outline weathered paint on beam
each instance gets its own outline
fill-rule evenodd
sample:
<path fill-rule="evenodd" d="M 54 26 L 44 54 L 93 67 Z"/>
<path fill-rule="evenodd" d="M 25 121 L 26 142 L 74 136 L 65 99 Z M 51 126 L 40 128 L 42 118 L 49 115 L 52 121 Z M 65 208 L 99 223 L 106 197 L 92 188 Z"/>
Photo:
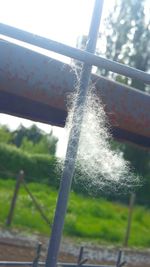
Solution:
<path fill-rule="evenodd" d="M 0 112 L 1 112 L 35 120 L 59 126 L 64 126 L 67 113 L 66 103 L 68 94 L 74 91 L 74 86 L 76 82 L 76 77 L 74 72 L 69 65 L 60 62 L 32 51 L 1 40 L 0 44 Z M 112 134 L 118 139 L 120 139 L 133 142 L 146 147 L 150 146 L 150 96 L 139 91 L 101 77 L 93 76 L 92 78 L 96 86 L 98 95 L 103 101 L 109 119 L 112 125 Z"/>
<path fill-rule="evenodd" d="M 104 78 L 98 78 L 93 76 L 93 82 L 96 82 L 97 94 L 103 100 L 104 106 L 110 122 L 113 127 L 112 133 L 116 139 L 124 140 L 141 145 L 143 145 L 150 148 L 150 95 L 133 88 L 124 85 L 119 83 L 114 82 Z"/>

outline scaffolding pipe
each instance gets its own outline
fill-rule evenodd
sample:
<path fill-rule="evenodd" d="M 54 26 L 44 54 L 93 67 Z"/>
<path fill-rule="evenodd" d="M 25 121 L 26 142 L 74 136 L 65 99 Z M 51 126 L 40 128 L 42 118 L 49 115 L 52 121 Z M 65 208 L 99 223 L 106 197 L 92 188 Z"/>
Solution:
<path fill-rule="evenodd" d="M 81 126 L 84 114 L 84 107 L 86 102 L 88 91 L 88 87 L 90 79 L 91 73 L 92 65 L 83 64 L 83 67 L 81 73 L 79 88 L 78 96 L 75 104 L 71 130 L 70 133 L 66 155 L 63 172 L 62 174 L 59 193 L 55 212 L 54 221 L 52 229 L 51 236 L 48 248 L 46 263 L 46 267 L 56 267 L 57 261 L 60 244 L 64 223 L 67 206 L 71 185 L 74 171 L 75 167 L 75 162 L 77 154 L 78 147 L 81 129 Z M 103 0 L 96 0 L 95 3 L 92 19 L 87 42 L 86 51 L 93 53 L 95 52 L 96 45 L 99 28 L 101 17 L 102 12 Z"/>
<path fill-rule="evenodd" d="M 8 37 L 13 38 L 35 46 L 38 47 L 58 53 L 65 56 L 70 57 L 83 62 L 87 64 L 96 66 L 121 75 L 129 77 L 133 79 L 137 79 L 142 81 L 147 84 L 150 84 L 150 74 L 145 72 L 125 65 L 99 56 L 93 55 L 95 54 L 90 53 L 90 51 L 83 51 L 55 41 L 42 37 L 36 35 L 16 28 L 11 26 L 10 26 L 0 23 L 0 30 L 1 38 L 5 39 L 5 36 L 10 36 Z"/>

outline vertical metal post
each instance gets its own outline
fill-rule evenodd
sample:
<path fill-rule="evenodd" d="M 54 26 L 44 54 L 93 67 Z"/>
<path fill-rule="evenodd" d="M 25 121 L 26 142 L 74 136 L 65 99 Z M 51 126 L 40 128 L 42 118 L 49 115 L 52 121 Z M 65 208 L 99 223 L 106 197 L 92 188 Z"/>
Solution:
<path fill-rule="evenodd" d="M 119 250 L 118 257 L 117 258 L 116 267 L 120 267 L 121 260 L 122 256 L 122 252 L 123 251 Z"/>
<path fill-rule="evenodd" d="M 43 243 L 39 242 L 36 249 L 36 255 L 33 261 L 33 263 L 32 267 L 38 267 L 39 264 L 38 264 L 40 256 L 42 245 L 42 244 Z"/>
<path fill-rule="evenodd" d="M 135 193 L 132 193 L 130 197 L 129 210 L 128 219 L 126 231 L 124 242 L 124 247 L 127 247 L 128 246 L 128 242 L 130 234 L 131 228 L 132 217 L 133 211 L 135 200 Z"/>
<path fill-rule="evenodd" d="M 78 147 L 81 129 L 82 122 L 84 114 L 84 107 L 86 102 L 88 90 L 88 86 L 90 79 L 92 65 L 83 64 L 83 66 L 80 79 L 79 90 L 74 109 L 74 113 L 72 123 L 72 127 L 70 133 L 66 155 L 63 172 L 62 174 L 59 193 L 56 207 L 53 225 L 48 250 L 46 262 L 46 267 L 56 267 L 60 244 L 62 232 L 63 230 L 64 222 L 67 206 L 72 179 L 75 167 L 75 162 L 77 154 Z M 95 52 L 96 45 L 99 28 L 101 17 L 103 4 L 103 0 L 96 0 L 95 3 L 91 24 L 89 32 L 87 45 L 86 47 L 86 51 L 93 53 Z"/>
<path fill-rule="evenodd" d="M 79 256 L 77 262 L 77 264 L 78 266 L 83 258 L 83 254 L 84 248 L 82 245 L 79 252 Z"/>
<path fill-rule="evenodd" d="M 10 208 L 8 216 L 6 222 L 6 226 L 10 226 L 11 225 L 14 212 L 15 207 L 18 194 L 21 182 L 22 182 L 24 176 L 24 172 L 22 169 L 19 173 L 19 175 L 18 175 L 14 191 L 13 197 L 12 199 Z"/>
<path fill-rule="evenodd" d="M 77 262 L 77 267 L 79 267 L 86 263 L 88 259 L 87 258 L 83 259 L 83 254 L 84 248 L 82 245 L 79 252 L 79 256 Z"/>
<path fill-rule="evenodd" d="M 125 265 L 126 263 L 126 261 L 122 261 L 122 252 L 123 251 L 119 250 L 118 257 L 117 258 L 116 267 L 121 267 Z"/>

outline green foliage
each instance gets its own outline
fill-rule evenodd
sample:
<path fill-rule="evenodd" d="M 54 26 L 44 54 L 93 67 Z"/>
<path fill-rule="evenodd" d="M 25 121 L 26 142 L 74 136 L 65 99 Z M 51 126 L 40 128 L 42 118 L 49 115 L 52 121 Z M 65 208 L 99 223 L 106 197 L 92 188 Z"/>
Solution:
<path fill-rule="evenodd" d="M 51 130 L 50 134 L 46 134 L 35 125 L 33 125 L 29 128 L 25 128 L 25 127 L 21 125 L 19 128 L 12 133 L 13 135 L 13 142 L 16 146 L 21 148 L 24 151 L 31 153 L 50 154 L 54 155 L 56 151 L 56 147 L 58 139 L 54 136 L 52 131 Z"/>
<path fill-rule="evenodd" d="M 8 126 L 2 125 L 4 126 L 0 125 L 0 143 L 6 143 L 6 144 L 11 142 L 12 138 L 12 136 L 8 128 L 6 127 Z"/>
<path fill-rule="evenodd" d="M 148 205 L 150 200 L 150 175 L 149 177 L 150 169 L 150 151 L 142 149 L 133 145 L 129 144 L 124 144 L 113 141 L 112 144 L 112 148 L 115 149 L 119 149 L 124 154 L 124 158 L 129 161 L 131 166 L 132 166 L 133 171 L 140 177 L 141 181 L 141 185 L 136 192 L 136 201 L 140 204 Z M 121 200 L 125 200 L 126 198 L 126 196 L 120 196 L 119 199 Z"/>
<path fill-rule="evenodd" d="M 3 173 L 3 177 L 4 177 L 8 178 L 11 173 L 11 177 L 16 178 L 16 176 L 21 168 L 25 173 L 25 177 L 27 181 L 37 181 L 42 183 L 46 183 L 50 184 L 54 186 L 57 186 L 58 182 L 58 176 L 56 172 L 56 168 L 57 162 L 56 158 L 53 156 L 42 154 L 29 154 L 22 151 L 14 146 L 0 144 L 0 172 Z"/>
<path fill-rule="evenodd" d="M 46 143 L 48 147 L 49 151 L 50 154 L 55 155 L 56 151 L 57 144 L 58 140 L 59 139 L 54 136 L 52 131 L 51 130 L 50 134 L 46 135 Z"/>
<path fill-rule="evenodd" d="M 33 125 L 29 128 L 27 128 L 22 125 L 20 125 L 17 130 L 16 129 L 13 133 L 14 138 L 13 139 L 14 144 L 18 147 L 20 147 L 24 138 L 26 137 L 26 138 L 34 143 L 34 144 L 39 142 L 41 140 L 42 136 L 42 131 L 35 125 Z"/>
<path fill-rule="evenodd" d="M 106 27 L 105 34 L 107 43 L 106 46 L 106 52 L 105 54 L 107 58 L 126 64 L 144 71 L 148 71 L 150 68 L 150 56 L 149 52 L 150 42 L 150 33 L 149 29 L 150 25 L 150 18 L 146 13 L 145 0 L 133 0 L 135 1 L 129 0 L 126 1 L 122 0 L 117 0 L 113 10 L 110 13 L 106 21 Z M 144 83 L 126 78 L 119 75 L 112 74 L 111 76 L 120 82 L 128 84 L 145 91 L 145 87 Z M 105 75 L 109 75 L 106 70 Z"/>
<path fill-rule="evenodd" d="M 45 154 L 32 154 L 24 152 L 20 149 L 16 148 L 15 146 L 9 145 L 0 144 L 0 174 L 5 178 L 10 178 L 8 177 L 16 178 L 16 176 L 21 169 L 25 171 L 25 179 L 28 181 L 34 181 L 48 184 L 58 189 L 61 173 L 59 166 L 60 163 L 56 157 Z M 76 192 L 86 196 L 90 194 L 96 197 L 100 196 L 106 197 L 111 200 L 118 199 L 122 201 L 126 201 L 127 203 L 128 198 L 128 194 L 123 194 L 115 196 L 115 193 L 107 194 L 110 192 L 99 192 L 95 193 L 95 188 L 92 184 L 90 193 L 88 189 L 85 182 L 80 177 L 80 169 L 78 172 L 79 177 L 73 180 L 72 189 Z M 149 201 L 150 189 L 150 182 L 149 177 L 145 177 L 142 187 L 140 187 L 137 193 L 137 203 L 142 203 L 140 204 L 148 205 Z M 104 210 L 102 211 L 95 208 L 97 207 L 93 207 L 93 212 L 97 213 L 99 217 L 101 211 L 104 217 Z"/>
<path fill-rule="evenodd" d="M 58 139 L 54 136 L 52 131 L 48 134 L 46 134 L 39 129 L 36 125 L 33 125 L 29 128 L 25 128 L 25 127 L 21 125 L 18 129 L 13 132 L 10 131 L 7 127 L 8 126 L 0 126 L 0 143 L 7 144 L 12 144 L 16 146 L 16 147 L 20 147 L 22 150 L 31 154 L 47 154 L 54 155 L 56 151 L 56 147 L 57 145 Z"/>
<path fill-rule="evenodd" d="M 95 199 L 78 195 L 72 192 L 71 194 L 65 222 L 64 234 L 71 237 L 76 237 L 88 241 L 92 241 L 105 244 L 123 244 L 127 224 L 128 210 L 127 206 L 116 203 L 112 203 L 102 199 Z M 14 214 L 12 227 L 30 231 L 34 231 L 49 235 L 50 230 L 49 226 L 43 220 L 30 199 L 22 185 L 21 187 Z M 129 241 L 129 246 L 149 247 L 150 243 L 150 235 L 149 231 L 150 217 L 150 210 L 142 207 L 137 206 L 134 210 L 131 231 L 131 235 Z M 53 188 L 43 184 L 33 183 L 29 183 L 28 187 L 43 209 L 46 215 L 52 224 L 56 203 L 57 193 Z M 0 223 L 3 227 L 8 214 L 9 207 L 13 192 L 15 181 L 11 180 L 4 180 L 0 179 Z"/>
<path fill-rule="evenodd" d="M 51 154 L 50 151 L 48 141 L 47 139 L 43 137 L 39 142 L 34 144 L 33 142 L 28 139 L 26 138 L 28 137 L 24 137 L 21 144 L 20 149 L 31 154 Z"/>

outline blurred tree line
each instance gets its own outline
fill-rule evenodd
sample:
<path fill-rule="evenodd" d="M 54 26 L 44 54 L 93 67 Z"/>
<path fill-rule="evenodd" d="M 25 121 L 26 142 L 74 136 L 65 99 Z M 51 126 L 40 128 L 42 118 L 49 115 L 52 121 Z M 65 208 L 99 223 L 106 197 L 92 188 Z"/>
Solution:
<path fill-rule="evenodd" d="M 10 131 L 8 127 L 6 126 L 1 126 L 0 129 L 0 143 L 13 145 L 19 148 L 23 151 L 27 152 L 31 154 L 46 154 L 55 155 L 57 143 L 58 139 L 54 136 L 52 131 L 48 134 L 45 133 L 35 125 L 33 125 L 29 128 L 27 128 L 22 125 L 21 125 L 14 131 Z"/>

